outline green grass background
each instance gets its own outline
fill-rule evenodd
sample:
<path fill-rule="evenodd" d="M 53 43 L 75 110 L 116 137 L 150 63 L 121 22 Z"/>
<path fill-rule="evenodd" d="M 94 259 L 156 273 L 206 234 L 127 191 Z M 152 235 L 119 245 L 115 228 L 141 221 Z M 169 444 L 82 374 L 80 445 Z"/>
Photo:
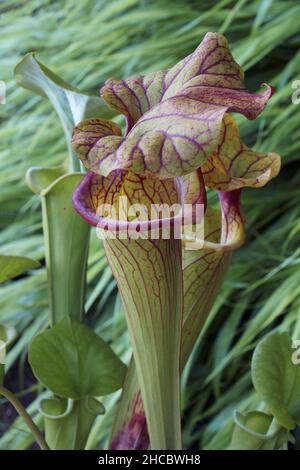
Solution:
<path fill-rule="evenodd" d="M 296 0 L 229 1 L 171 0 L 97 0 L 63 1 L 30 0 L 16 2 L 3 0 L 0 4 L 0 79 L 7 83 L 7 104 L 0 107 L 0 254 L 25 255 L 43 261 L 44 255 L 39 198 L 30 192 L 24 178 L 27 168 L 35 165 L 50 166 L 58 164 L 65 158 L 66 146 L 61 126 L 49 102 L 18 87 L 13 78 L 13 67 L 29 51 L 36 51 L 38 59 L 73 85 L 89 91 L 97 91 L 109 76 L 123 77 L 169 67 L 194 50 L 207 31 L 217 31 L 226 34 L 236 59 L 246 71 L 246 84 L 254 92 L 263 81 L 276 87 L 277 92 L 260 118 L 255 123 L 239 118 L 241 133 L 247 143 L 262 151 L 274 151 L 282 155 L 283 167 L 280 176 L 263 189 L 245 190 L 243 203 L 248 222 L 246 245 L 235 254 L 230 272 L 191 360 L 184 374 L 183 406 L 184 410 L 184 446 L 193 448 L 222 449 L 228 445 L 233 427 L 232 415 L 234 409 L 242 410 L 262 407 L 251 387 L 250 368 L 251 354 L 258 340 L 270 330 L 289 330 L 294 338 L 300 339 L 300 173 L 299 169 L 300 151 L 300 105 L 291 104 L 292 82 L 300 77 L 300 3 Z M 29 342 L 47 323 L 47 291 L 45 269 L 41 268 L 14 282 L 8 283 L 0 287 L 0 323 L 15 325 L 20 335 L 8 354 L 8 373 L 12 366 L 17 379 L 17 391 L 26 391 L 26 355 Z M 126 359 L 129 355 L 128 338 L 114 282 L 98 241 L 92 236 L 88 270 L 87 321 Z M 0 449 L 25 449 L 33 442 L 25 426 L 18 418 L 8 430 L 2 425 L 0 409 Z M 97 420 L 88 443 L 89 449 L 106 445 L 116 396 L 107 400 L 107 414 Z M 39 423 L 36 398 L 28 409 Z"/>

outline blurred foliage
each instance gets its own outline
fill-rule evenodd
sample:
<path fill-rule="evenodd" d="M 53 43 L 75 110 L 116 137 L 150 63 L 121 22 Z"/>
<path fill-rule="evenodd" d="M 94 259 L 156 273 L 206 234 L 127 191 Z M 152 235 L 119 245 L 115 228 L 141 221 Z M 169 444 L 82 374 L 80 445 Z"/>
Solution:
<path fill-rule="evenodd" d="M 293 338 L 300 338 L 300 251 L 299 244 L 300 222 L 300 173 L 298 169 L 300 154 L 299 128 L 300 106 L 291 104 L 292 82 L 299 77 L 300 65 L 299 2 L 295 0 L 227 0 L 203 2 L 199 0 L 90 0 L 70 1 L 29 0 L 16 2 L 2 0 L 0 8 L 1 46 L 0 79 L 7 83 L 7 105 L 0 105 L 0 254 L 28 256 L 44 264 L 44 249 L 41 228 L 41 214 L 39 198 L 31 193 L 25 182 L 25 173 L 30 166 L 58 166 L 64 159 L 67 149 L 61 126 L 49 102 L 19 87 L 13 80 L 13 68 L 27 52 L 36 51 L 38 59 L 72 85 L 91 92 L 97 91 L 109 76 L 121 77 L 169 67 L 194 49 L 207 31 L 219 31 L 226 35 L 236 59 L 246 71 L 246 82 L 250 89 L 257 90 L 261 82 L 267 82 L 276 87 L 277 92 L 260 118 L 255 123 L 238 118 L 244 141 L 262 151 L 275 151 L 282 155 L 284 164 L 280 176 L 264 189 L 244 192 L 243 201 L 248 223 L 248 239 L 246 244 L 234 257 L 230 272 L 184 375 L 184 446 L 192 448 L 222 449 L 228 446 L 232 434 L 234 409 L 241 411 L 258 408 L 259 401 L 251 386 L 250 369 L 251 354 L 259 339 L 269 331 L 288 330 Z M 0 323 L 12 324 L 18 329 L 18 339 L 8 353 L 7 371 L 17 362 L 19 382 L 15 389 L 23 390 L 27 348 L 33 336 L 47 324 L 48 303 L 46 289 L 46 273 L 43 267 L 0 287 Z M 87 320 L 126 362 L 130 354 L 124 319 L 112 276 L 99 241 L 92 236 L 88 271 Z M 107 441 L 116 395 L 102 400 L 108 412 L 97 420 L 89 440 L 88 448 L 103 446 Z M 0 448 L 27 448 L 33 441 L 22 422 L 18 419 L 0 438 Z M 39 422 L 36 398 L 27 409 Z"/>

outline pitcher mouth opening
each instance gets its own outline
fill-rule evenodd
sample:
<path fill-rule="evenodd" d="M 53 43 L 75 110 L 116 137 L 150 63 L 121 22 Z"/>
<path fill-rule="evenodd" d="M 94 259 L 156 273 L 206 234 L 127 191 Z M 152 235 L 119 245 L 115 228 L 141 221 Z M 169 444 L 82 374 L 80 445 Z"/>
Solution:
<path fill-rule="evenodd" d="M 203 235 L 203 228 L 206 205 L 206 194 L 201 172 L 196 176 L 199 180 L 198 192 L 192 192 L 187 184 L 187 178 L 180 177 L 168 182 L 169 198 L 169 203 L 158 200 L 151 202 L 145 190 L 145 202 L 140 198 L 135 199 L 123 194 L 117 193 L 119 185 L 115 180 L 124 176 L 122 171 L 112 175 L 111 179 L 89 172 L 83 179 L 73 195 L 73 205 L 76 211 L 90 224 L 96 227 L 99 238 L 165 238 L 182 238 L 184 233 L 190 234 L 196 230 L 198 239 Z M 155 184 L 162 184 L 165 191 L 167 185 L 156 180 Z"/>
<path fill-rule="evenodd" d="M 90 172 L 86 174 L 73 195 L 73 206 L 80 216 L 97 229 L 97 236 L 101 239 L 113 238 L 124 239 L 180 239 L 185 250 L 195 250 L 204 249 L 212 251 L 233 251 L 243 244 L 245 239 L 244 218 L 240 206 L 241 189 L 226 192 L 218 191 L 220 206 L 218 210 L 207 206 L 206 192 L 201 171 L 200 169 L 186 176 L 175 178 L 169 182 L 141 177 L 141 182 L 149 187 L 161 184 L 165 191 L 162 198 L 156 198 L 155 204 L 160 204 L 166 200 L 170 201 L 165 207 L 169 210 L 177 204 L 177 210 L 170 216 L 170 212 L 141 220 L 136 215 L 135 209 L 123 219 L 124 214 L 122 206 L 121 216 L 107 217 L 105 212 L 101 212 L 101 204 L 108 205 L 115 210 L 120 209 L 119 204 L 122 192 L 120 188 L 128 174 L 123 171 L 117 171 L 109 178 Z M 210 226 L 213 217 L 218 226 L 218 238 L 212 241 L 206 237 L 206 225 Z M 144 192 L 136 198 L 129 198 L 130 202 L 134 206 L 143 202 Z M 145 206 L 148 215 L 151 208 L 151 201 L 148 196 Z M 140 175 L 130 174 L 132 179 L 138 179 Z"/>

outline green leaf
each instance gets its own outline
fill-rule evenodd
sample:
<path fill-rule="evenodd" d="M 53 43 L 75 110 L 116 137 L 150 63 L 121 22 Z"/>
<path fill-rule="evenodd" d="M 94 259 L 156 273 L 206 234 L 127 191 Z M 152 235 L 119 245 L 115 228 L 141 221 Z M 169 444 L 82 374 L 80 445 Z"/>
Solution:
<path fill-rule="evenodd" d="M 0 283 L 3 283 L 26 272 L 26 271 L 37 268 L 40 266 L 39 262 L 27 257 L 15 256 L 0 255 Z"/>
<path fill-rule="evenodd" d="M 65 175 L 57 179 L 45 189 L 41 191 L 44 233 L 46 252 L 46 261 L 48 272 L 48 277 L 50 301 L 50 309 L 52 325 L 67 315 L 71 315 L 81 318 L 83 313 L 86 276 L 86 262 L 88 250 L 90 227 L 78 215 L 73 208 L 71 200 L 72 194 L 82 177 L 79 173 Z M 49 180 L 54 172 L 49 168 Z M 37 178 L 38 184 L 42 185 L 41 180 Z M 48 177 L 41 173 L 44 180 Z"/>
<path fill-rule="evenodd" d="M 27 89 L 41 96 L 48 98 L 51 102 L 59 117 L 65 132 L 69 152 L 72 159 L 74 171 L 79 169 L 77 158 L 73 158 L 73 153 L 70 144 L 71 133 L 74 126 L 81 120 L 85 118 L 100 116 L 110 118 L 117 114 L 111 111 L 100 97 L 83 92 L 76 88 L 71 86 L 36 59 L 34 53 L 29 53 L 16 65 L 14 73 L 18 84 Z"/>
<path fill-rule="evenodd" d="M 272 450 L 279 449 L 288 442 L 288 431 L 285 429 L 277 426 L 272 430 L 272 424 L 273 420 L 272 416 L 259 411 L 253 411 L 242 414 L 236 411 L 234 415 L 235 426 L 229 450 Z"/>
<path fill-rule="evenodd" d="M 292 346 L 293 342 L 287 333 L 274 333 L 263 339 L 257 346 L 254 352 L 252 362 L 252 380 L 257 393 L 266 404 L 272 414 L 282 426 L 288 429 L 293 429 L 298 424 L 300 424 L 300 364 L 293 363 L 292 356 L 295 351 Z"/>
<path fill-rule="evenodd" d="M 62 176 L 66 173 L 66 169 L 63 165 L 61 166 L 48 168 L 42 167 L 32 167 L 27 171 L 26 176 L 26 180 L 30 188 L 34 193 L 39 194 L 48 187 L 52 183 L 57 179 Z"/>
<path fill-rule="evenodd" d="M 27 53 L 24 57 L 16 66 L 14 72 L 15 78 L 19 85 L 41 96 L 46 97 L 51 101 L 64 126 L 71 131 L 75 122 L 75 124 L 85 117 L 90 117 L 98 115 L 104 116 L 108 118 L 115 116 L 117 112 L 113 112 L 100 97 L 80 90 L 67 83 L 43 64 L 37 60 L 34 53 Z"/>
<path fill-rule="evenodd" d="M 122 385 L 126 369 L 124 365 L 105 342 L 91 330 L 76 320 L 67 317 L 53 327 L 43 332 L 34 339 L 29 350 L 29 361 L 36 377 L 44 386 L 50 389 L 53 393 L 65 398 L 79 399 L 88 396 L 102 396 L 119 389 Z"/>

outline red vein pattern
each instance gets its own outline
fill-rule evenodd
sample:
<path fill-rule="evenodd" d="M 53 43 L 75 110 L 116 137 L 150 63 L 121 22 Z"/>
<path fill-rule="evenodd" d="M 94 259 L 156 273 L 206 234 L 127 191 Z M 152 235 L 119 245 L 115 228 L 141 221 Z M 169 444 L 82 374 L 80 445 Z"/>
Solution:
<path fill-rule="evenodd" d="M 241 188 L 246 187 L 261 187 L 278 174 L 281 158 L 273 153 L 260 153 L 252 151 L 241 141 L 234 119 L 229 113 L 240 113 L 248 119 L 255 119 L 263 110 L 273 93 L 272 86 L 254 95 L 245 89 L 243 72 L 230 53 L 226 39 L 218 33 L 208 33 L 195 51 L 168 71 L 155 72 L 146 76 L 136 76 L 125 80 L 109 79 L 101 90 L 101 94 L 108 104 L 125 116 L 127 126 L 124 137 L 116 124 L 102 119 L 92 119 L 79 123 L 74 130 L 72 144 L 80 159 L 90 171 L 83 179 L 73 196 L 73 206 L 87 222 L 104 230 L 120 232 L 137 225 L 124 213 L 121 196 L 126 196 L 131 204 L 142 203 L 149 209 L 153 203 L 203 205 L 205 209 L 204 226 L 205 238 L 184 234 L 183 240 L 168 239 L 108 239 L 103 242 L 122 297 L 135 357 L 130 366 L 113 431 L 111 449 L 146 449 L 149 445 L 149 437 L 154 448 L 174 449 L 180 447 L 179 373 L 186 363 L 224 278 L 229 263 L 230 253 L 245 241 L 244 220 L 240 206 Z M 220 210 L 207 208 L 205 185 L 219 192 Z M 138 223 L 139 230 L 146 234 L 153 225 L 161 230 L 161 221 L 151 215 Z M 172 228 L 181 221 L 181 213 L 166 218 Z M 104 213 L 99 210 L 106 203 L 111 205 L 111 212 Z"/>
<path fill-rule="evenodd" d="M 140 386 L 152 444 L 155 449 L 167 449 L 180 448 L 180 407 L 179 365 L 180 343 L 182 316 L 182 290 L 181 247 L 180 240 L 105 240 L 104 244 L 107 257 L 117 282 L 125 309 L 126 317 L 132 344 L 138 378 Z M 153 432 L 157 425 L 158 421 L 161 426 L 161 431 Z M 174 435 L 176 431 L 179 435 Z"/>
<path fill-rule="evenodd" d="M 162 218 L 157 213 L 157 219 L 152 219 L 148 216 L 155 214 L 154 209 L 155 205 L 165 204 L 169 207 L 177 204 L 184 209 L 184 204 L 188 204 L 193 207 L 200 203 L 206 208 L 206 194 L 201 169 L 188 175 L 174 179 L 161 180 L 157 179 L 149 179 L 131 172 L 117 171 L 113 172 L 107 178 L 89 171 L 73 194 L 73 205 L 76 210 L 88 223 L 101 229 L 118 231 L 136 229 L 137 225 L 136 217 L 132 223 L 128 218 L 124 207 L 124 218 L 122 218 L 123 210 L 121 203 L 122 197 L 126 197 L 128 205 L 141 204 L 147 209 L 147 218 L 141 220 L 138 224 L 138 230 L 143 231 L 161 227 L 163 222 L 170 227 L 182 223 L 182 213 L 175 213 L 174 217 Z M 104 213 L 107 204 L 108 212 Z"/>
<path fill-rule="evenodd" d="M 271 179 L 278 175 L 280 168 L 280 156 L 275 153 L 264 153 L 256 152 L 247 147 L 240 139 L 237 127 L 234 120 L 230 115 L 226 114 L 224 118 L 220 140 L 217 150 L 209 157 L 202 167 L 202 170 L 206 186 L 210 188 L 222 191 L 229 191 L 245 187 L 262 187 Z"/>
<path fill-rule="evenodd" d="M 191 353 L 211 308 L 220 289 L 228 268 L 231 256 L 230 252 L 225 252 L 203 249 L 195 251 L 183 251 L 183 280 L 184 302 L 182 337 L 180 360 L 180 367 L 182 371 Z M 149 440 L 146 427 L 142 418 L 144 414 L 141 401 L 136 408 L 136 397 L 139 393 L 139 384 L 135 370 L 134 362 L 132 360 L 127 375 L 127 382 L 124 387 L 125 391 L 122 396 L 113 429 L 111 446 L 111 450 L 122 449 L 149 449 Z M 217 243 L 221 232 L 219 212 L 208 208 L 205 238 L 212 243 Z"/>
<path fill-rule="evenodd" d="M 110 106 L 122 113 L 127 119 L 127 134 L 122 138 L 120 129 L 115 125 L 111 126 L 110 139 L 108 137 L 109 127 L 106 121 L 99 119 L 84 121 L 75 128 L 73 138 L 73 146 L 87 168 L 94 172 L 107 176 L 113 171 L 120 169 L 158 178 L 172 178 L 190 173 L 205 163 L 218 146 L 225 113 L 232 112 L 240 113 L 249 119 L 255 119 L 262 111 L 274 91 L 270 86 L 255 95 L 245 89 L 242 70 L 234 60 L 229 50 L 227 41 L 222 35 L 215 33 L 208 33 L 195 52 L 168 71 L 156 72 L 146 76 L 132 77 L 126 80 L 109 79 L 100 92 Z"/>

